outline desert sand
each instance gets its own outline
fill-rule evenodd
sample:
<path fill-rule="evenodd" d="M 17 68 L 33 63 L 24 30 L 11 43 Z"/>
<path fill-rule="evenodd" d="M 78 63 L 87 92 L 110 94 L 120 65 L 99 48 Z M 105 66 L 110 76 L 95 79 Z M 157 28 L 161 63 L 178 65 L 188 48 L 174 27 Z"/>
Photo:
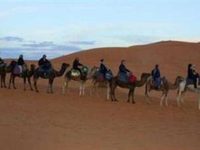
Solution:
<path fill-rule="evenodd" d="M 136 104 L 126 103 L 128 90 L 118 88 L 116 92 L 119 102 L 112 102 L 106 99 L 106 89 L 98 89 L 97 92 L 90 95 L 91 83 L 87 82 L 86 95 L 79 98 L 78 92 L 79 84 L 73 81 L 69 84 L 69 92 L 62 96 L 62 89 L 63 77 L 54 80 L 54 94 L 46 94 L 47 81 L 42 79 L 38 81 L 39 94 L 31 90 L 23 91 L 23 86 L 22 79 L 17 78 L 16 82 L 17 90 L 0 88 L 0 149 L 3 150 L 134 150 L 200 150 L 200 129 L 200 112 L 197 108 L 197 95 L 188 92 L 185 96 L 185 102 L 180 109 L 176 105 L 176 91 L 170 91 L 169 96 L 169 107 L 160 107 L 159 103 L 160 99 L 161 93 L 157 92 L 151 92 L 151 104 L 146 103 L 144 95 L 144 86 L 135 90 L 135 96 Z M 71 63 L 74 58 L 78 56 L 82 63 L 86 64 L 91 67 L 98 64 L 100 59 L 104 58 L 107 65 L 116 73 L 121 59 L 126 59 L 128 67 L 139 77 L 142 72 L 150 72 L 155 64 L 160 64 L 161 73 L 168 79 L 173 82 L 178 75 L 186 76 L 186 72 L 188 63 L 192 63 L 197 65 L 197 70 L 200 70 L 199 62 L 200 62 L 200 43 L 165 41 L 146 45 L 123 48 L 100 48 L 84 51 L 61 57 L 52 60 L 55 68 L 59 69 L 62 62 Z M 28 62 L 32 64 L 37 62 Z"/>

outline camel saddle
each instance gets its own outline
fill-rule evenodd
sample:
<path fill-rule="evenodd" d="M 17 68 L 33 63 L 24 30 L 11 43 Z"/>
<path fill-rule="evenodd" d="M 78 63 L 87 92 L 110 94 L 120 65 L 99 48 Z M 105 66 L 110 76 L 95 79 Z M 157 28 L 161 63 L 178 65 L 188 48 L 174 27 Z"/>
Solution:
<path fill-rule="evenodd" d="M 16 65 L 14 68 L 13 73 L 17 75 L 19 75 L 23 73 L 27 68 L 27 66 L 26 65 L 20 66 L 22 65 Z"/>
<path fill-rule="evenodd" d="M 71 71 L 71 76 L 75 78 L 81 77 L 80 76 L 81 74 L 79 70 L 73 69 Z"/>

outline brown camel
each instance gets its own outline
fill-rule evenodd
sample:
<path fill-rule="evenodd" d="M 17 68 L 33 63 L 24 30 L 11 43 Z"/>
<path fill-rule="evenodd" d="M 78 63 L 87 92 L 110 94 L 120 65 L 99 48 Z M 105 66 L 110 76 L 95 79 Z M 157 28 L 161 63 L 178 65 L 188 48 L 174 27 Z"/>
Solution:
<path fill-rule="evenodd" d="M 110 83 L 110 91 L 111 89 L 110 94 L 112 102 L 113 101 L 117 101 L 116 97 L 115 96 L 115 90 L 117 86 L 122 87 L 120 88 L 125 88 L 129 89 L 128 97 L 128 101 L 126 102 L 130 102 L 130 97 L 132 97 L 132 103 L 135 103 L 134 98 L 134 92 L 136 87 L 140 87 L 144 85 L 146 82 L 148 78 L 151 74 L 147 73 L 142 73 L 141 78 L 140 80 L 136 80 L 136 82 L 134 83 L 125 83 L 119 80 L 118 77 L 118 76 L 113 78 Z"/>
<path fill-rule="evenodd" d="M 56 77 L 60 77 L 64 74 L 66 70 L 69 66 L 69 64 L 63 63 L 61 67 L 60 71 L 55 71 L 57 70 L 53 69 L 50 71 L 49 72 L 46 76 L 43 71 L 42 73 L 39 68 L 36 69 L 33 76 L 34 83 L 34 87 L 36 92 L 40 92 L 39 91 L 37 87 L 37 82 L 39 78 L 40 77 L 44 79 L 48 79 L 49 81 L 48 90 L 47 88 L 47 93 L 53 93 L 53 82 Z"/>
<path fill-rule="evenodd" d="M 65 75 L 64 78 L 64 82 L 62 92 L 64 95 L 67 89 L 68 89 L 68 85 L 71 80 L 80 82 L 79 93 L 80 96 L 85 95 L 85 84 L 88 79 L 92 79 L 92 78 L 94 75 L 96 71 L 97 70 L 93 69 L 89 70 L 89 69 L 85 66 L 82 67 L 87 68 L 87 70 L 88 70 L 90 71 L 87 71 L 78 76 L 73 76 L 72 74 L 72 70 L 68 71 Z"/>
<path fill-rule="evenodd" d="M 162 92 L 162 96 L 160 102 L 160 106 L 164 105 L 163 104 L 163 101 L 165 101 L 165 105 L 168 106 L 167 95 L 168 97 L 169 90 L 176 90 L 178 88 L 179 84 L 182 80 L 182 77 L 178 76 L 177 76 L 175 80 L 174 84 L 173 84 L 170 82 L 164 77 L 162 79 L 162 83 L 160 87 L 160 88 L 155 87 L 154 83 L 153 85 L 153 81 L 152 77 L 149 77 L 146 83 L 145 88 L 145 95 L 148 100 L 149 100 L 149 95 L 150 91 L 153 90 Z M 149 102 L 151 101 L 147 101 Z"/>
<path fill-rule="evenodd" d="M 92 88 L 90 92 L 91 92 L 91 94 L 96 92 L 97 88 L 100 87 L 106 87 L 107 89 L 107 99 L 109 99 L 110 93 L 109 95 L 110 91 L 110 87 L 109 83 L 111 80 L 113 76 L 111 70 L 109 70 L 109 78 L 111 79 L 106 79 L 101 75 L 103 74 L 99 74 L 99 67 L 94 66 L 91 70 L 93 70 L 94 74 L 92 77 L 92 84 L 93 84 Z"/>
<path fill-rule="evenodd" d="M 32 91 L 33 89 L 31 83 L 31 78 L 33 75 L 35 69 L 35 65 L 33 64 L 31 64 L 30 71 L 26 66 L 26 69 L 21 73 L 15 73 L 14 70 L 17 64 L 17 62 L 15 61 L 11 61 L 11 62 L 7 68 L 7 71 L 10 72 L 10 77 L 8 89 L 9 88 L 10 90 L 11 86 L 11 82 L 12 84 L 14 89 L 16 89 L 15 82 L 15 78 L 18 77 L 23 78 L 24 84 L 24 90 L 26 90 L 26 80 L 28 79 L 29 86 Z"/>

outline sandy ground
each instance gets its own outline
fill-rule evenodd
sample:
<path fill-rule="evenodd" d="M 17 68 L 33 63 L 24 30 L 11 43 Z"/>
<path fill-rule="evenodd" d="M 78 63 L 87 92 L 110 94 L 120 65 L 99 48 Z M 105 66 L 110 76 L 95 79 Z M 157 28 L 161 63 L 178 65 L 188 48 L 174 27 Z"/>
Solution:
<path fill-rule="evenodd" d="M 78 84 L 73 81 L 70 85 L 70 91 L 64 95 L 61 94 L 61 87 L 63 78 L 55 79 L 54 90 L 54 94 L 46 94 L 46 88 L 47 82 L 44 80 L 39 80 L 39 86 L 40 93 L 36 93 L 32 91 L 23 91 L 22 80 L 17 79 L 17 89 L 0 89 L 0 149 L 3 150 L 90 150 L 179 150 L 200 150 L 200 129 L 200 112 L 197 108 L 197 96 L 191 92 L 186 95 L 184 104 L 180 109 L 176 105 L 176 91 L 170 92 L 169 97 L 169 107 L 160 107 L 159 102 L 161 93 L 155 92 L 151 93 L 152 104 L 147 104 L 144 97 L 144 87 L 140 88 L 136 90 L 136 104 L 130 104 L 126 102 L 127 98 L 127 90 L 117 89 L 117 95 L 119 102 L 106 101 L 106 93 L 105 89 L 100 89 L 95 93 L 90 94 L 90 83 L 87 84 L 86 94 L 83 98 L 78 96 Z M 169 79 L 174 80 L 176 76 L 176 71 L 180 71 L 182 75 L 185 71 L 185 66 L 179 67 L 183 61 L 188 60 L 185 64 L 191 59 L 186 56 L 179 58 L 180 62 L 173 60 L 169 61 L 170 55 L 165 51 L 164 55 L 156 52 L 164 58 L 157 61 L 162 64 L 163 71 Z M 143 61 L 141 64 L 132 62 L 127 64 L 131 67 L 136 68 L 138 76 L 144 70 L 149 70 L 154 62 L 154 58 Z M 116 66 L 116 61 L 109 60 L 109 66 Z M 60 66 L 62 58 L 54 61 L 57 66 Z M 86 62 L 92 64 L 94 57 L 89 57 Z M 195 54 L 193 61 L 198 62 Z M 96 55 L 96 60 L 103 56 Z M 146 59 L 148 54 L 144 55 Z M 139 56 L 139 51 L 136 55 Z M 175 70 L 176 66 L 179 69 Z M 157 47 L 153 45 L 153 48 Z M 149 65 L 144 65 L 150 63 Z"/>
<path fill-rule="evenodd" d="M 166 150 L 199 150 L 200 146 L 199 140 L 200 138 L 200 113 L 197 109 L 196 101 L 192 96 L 188 95 L 182 108 L 177 108 L 175 101 L 171 96 L 169 100 L 170 104 L 169 107 L 159 107 L 159 98 L 153 97 L 150 105 L 146 103 L 143 95 L 136 94 L 136 105 L 126 103 L 126 92 L 119 90 L 117 95 L 120 102 L 114 103 L 105 100 L 105 91 L 99 89 L 97 93 L 91 96 L 88 88 L 86 97 L 78 97 L 78 89 L 71 88 L 69 93 L 65 95 L 61 95 L 61 89 L 58 87 L 54 94 L 46 94 L 45 89 L 41 87 L 41 92 L 37 93 L 30 91 L 25 92 L 21 89 L 13 90 L 1 89 L 0 102 L 0 148 L 4 150 L 42 150 L 46 149 L 51 150 L 79 149 L 84 150 L 94 149 L 101 150 L 131 149 L 146 150 L 152 149 L 153 150 L 161 149 Z M 157 95 L 156 93 L 152 94 Z"/>

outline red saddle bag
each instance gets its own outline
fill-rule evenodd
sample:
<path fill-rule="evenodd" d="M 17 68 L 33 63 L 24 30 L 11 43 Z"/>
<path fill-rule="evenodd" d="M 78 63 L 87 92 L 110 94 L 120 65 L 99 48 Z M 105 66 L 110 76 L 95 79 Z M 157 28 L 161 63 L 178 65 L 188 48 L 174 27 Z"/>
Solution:
<path fill-rule="evenodd" d="M 137 79 L 137 77 L 132 74 L 129 76 L 129 82 L 131 83 L 135 83 Z"/>

